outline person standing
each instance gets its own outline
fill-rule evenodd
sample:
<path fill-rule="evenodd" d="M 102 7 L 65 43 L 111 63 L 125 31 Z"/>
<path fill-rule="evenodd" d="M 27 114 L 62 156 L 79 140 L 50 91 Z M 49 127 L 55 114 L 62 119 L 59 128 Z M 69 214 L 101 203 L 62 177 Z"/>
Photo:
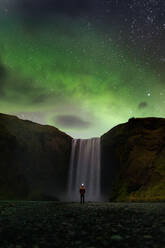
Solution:
<path fill-rule="evenodd" d="M 84 204 L 85 196 L 85 188 L 84 184 L 81 184 L 80 189 L 80 203 L 83 204 Z"/>

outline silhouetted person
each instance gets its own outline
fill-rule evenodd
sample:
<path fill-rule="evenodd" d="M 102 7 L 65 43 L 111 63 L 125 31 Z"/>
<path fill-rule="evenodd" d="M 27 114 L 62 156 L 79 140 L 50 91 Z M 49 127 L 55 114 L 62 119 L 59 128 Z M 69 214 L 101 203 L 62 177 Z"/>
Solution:
<path fill-rule="evenodd" d="M 82 204 L 83 203 L 84 205 L 85 192 L 85 188 L 83 183 L 80 188 L 80 203 Z"/>

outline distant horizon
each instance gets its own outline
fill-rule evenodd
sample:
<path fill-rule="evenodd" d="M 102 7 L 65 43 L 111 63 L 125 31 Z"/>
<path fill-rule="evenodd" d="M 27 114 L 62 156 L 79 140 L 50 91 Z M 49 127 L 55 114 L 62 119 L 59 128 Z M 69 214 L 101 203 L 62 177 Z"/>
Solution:
<path fill-rule="evenodd" d="M 65 133 L 70 136 L 74 139 L 84 139 L 84 140 L 88 139 L 97 138 L 101 138 L 101 136 L 102 136 L 113 128 L 121 124 L 127 123 L 129 120 L 129 119 L 133 118 L 137 119 L 138 118 L 163 118 L 165 117 L 157 116 L 149 116 L 143 117 L 139 116 L 137 117 L 138 116 L 133 116 L 131 117 L 127 120 L 123 122 L 117 124 L 113 126 L 108 129 L 103 133 L 97 136 L 95 135 L 91 136 L 87 134 L 87 135 L 83 133 L 82 137 L 81 135 L 79 136 L 75 136 L 74 137 L 73 132 L 71 129 L 70 131 L 65 128 L 60 128 L 62 127 L 55 126 L 55 124 L 45 123 L 38 122 L 31 119 L 26 118 L 22 116 L 17 115 L 13 113 L 4 113 L 0 112 L 2 113 L 0 114 L 11 115 L 15 116 L 22 120 L 32 121 L 34 123 L 42 125 L 48 125 L 59 129 L 60 131 Z M 79 133 L 79 130 L 78 131 Z"/>

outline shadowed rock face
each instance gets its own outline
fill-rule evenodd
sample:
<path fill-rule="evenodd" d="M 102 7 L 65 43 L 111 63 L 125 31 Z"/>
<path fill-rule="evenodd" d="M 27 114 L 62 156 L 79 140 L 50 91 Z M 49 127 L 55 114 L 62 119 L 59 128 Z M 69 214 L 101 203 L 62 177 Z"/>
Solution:
<path fill-rule="evenodd" d="M 16 117 L 3 114 L 0 114 L 0 199 L 25 199 L 34 200 L 61 199 L 66 191 L 66 187 L 69 164 L 72 138 L 54 127 L 41 125 L 28 121 L 21 120 Z"/>
<path fill-rule="evenodd" d="M 102 169 L 101 173 L 102 181 L 102 193 L 108 198 L 115 201 L 154 201 L 165 200 L 165 119 L 161 118 L 132 118 L 127 123 L 118 125 L 105 134 L 101 137 L 102 157 Z"/>

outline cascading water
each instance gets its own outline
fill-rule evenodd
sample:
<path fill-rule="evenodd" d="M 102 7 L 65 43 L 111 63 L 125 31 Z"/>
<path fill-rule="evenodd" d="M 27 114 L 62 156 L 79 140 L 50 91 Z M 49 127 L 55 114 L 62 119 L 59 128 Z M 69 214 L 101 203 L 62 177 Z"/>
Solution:
<path fill-rule="evenodd" d="M 86 191 L 85 198 L 88 201 L 99 201 L 100 199 L 100 138 L 93 138 L 91 139 L 73 139 L 72 142 L 72 150 L 71 155 L 70 166 L 68 182 L 68 199 L 72 201 L 79 201 L 79 190 L 82 183 L 84 183 Z"/>

